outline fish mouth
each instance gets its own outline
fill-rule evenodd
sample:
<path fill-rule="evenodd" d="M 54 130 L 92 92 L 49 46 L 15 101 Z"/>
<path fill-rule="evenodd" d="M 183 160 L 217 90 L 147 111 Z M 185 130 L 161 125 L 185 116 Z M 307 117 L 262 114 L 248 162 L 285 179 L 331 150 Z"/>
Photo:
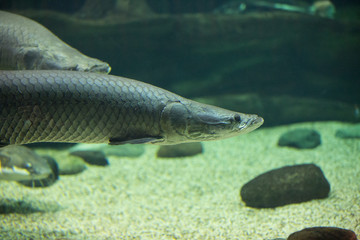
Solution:
<path fill-rule="evenodd" d="M 108 64 L 104 63 L 105 64 L 96 65 L 92 66 L 89 70 L 91 72 L 103 73 L 107 74 L 110 73 L 111 69 L 111 68 Z"/>
<path fill-rule="evenodd" d="M 245 132 L 247 133 L 252 131 L 258 128 L 264 123 L 264 119 L 263 118 L 256 115 L 252 115 L 246 123 Z"/>
<path fill-rule="evenodd" d="M 264 122 L 264 119 L 262 117 L 256 116 L 255 119 L 252 120 L 250 124 L 250 126 L 256 126 L 256 128 L 260 127 Z"/>

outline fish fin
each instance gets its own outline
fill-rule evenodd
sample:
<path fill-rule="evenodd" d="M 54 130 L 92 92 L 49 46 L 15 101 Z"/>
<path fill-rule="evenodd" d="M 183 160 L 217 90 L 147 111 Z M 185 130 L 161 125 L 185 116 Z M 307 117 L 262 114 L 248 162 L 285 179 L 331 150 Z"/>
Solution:
<path fill-rule="evenodd" d="M 140 144 L 149 143 L 160 142 L 162 139 L 162 137 L 158 137 L 148 136 L 150 137 L 145 137 L 130 139 L 126 139 L 119 137 L 121 138 L 110 138 L 109 143 L 109 145 L 113 145 L 130 144 Z"/>

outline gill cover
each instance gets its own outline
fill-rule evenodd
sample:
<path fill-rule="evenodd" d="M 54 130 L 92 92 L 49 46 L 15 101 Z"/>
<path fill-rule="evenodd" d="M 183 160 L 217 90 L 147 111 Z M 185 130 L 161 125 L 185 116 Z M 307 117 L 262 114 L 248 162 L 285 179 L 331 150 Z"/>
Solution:
<path fill-rule="evenodd" d="M 175 144 L 184 140 L 186 132 L 187 124 L 187 119 L 190 117 L 188 109 L 180 102 L 171 102 L 166 105 L 161 113 L 161 117 L 160 124 L 164 140 L 163 144 Z"/>

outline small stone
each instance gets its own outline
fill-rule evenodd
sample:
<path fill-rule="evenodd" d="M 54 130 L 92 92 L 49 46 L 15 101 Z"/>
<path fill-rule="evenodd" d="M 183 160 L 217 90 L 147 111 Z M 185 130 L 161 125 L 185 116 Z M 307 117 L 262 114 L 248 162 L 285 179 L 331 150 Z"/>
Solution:
<path fill-rule="evenodd" d="M 320 145 L 321 143 L 321 139 L 320 135 L 317 131 L 309 129 L 302 129 L 298 129 L 292 130 L 285 133 L 281 136 L 278 142 L 279 147 L 280 146 L 285 146 L 292 147 L 300 149 L 311 149 L 316 147 Z"/>
<path fill-rule="evenodd" d="M 291 234 L 287 239 L 288 240 L 357 240 L 357 238 L 354 232 L 350 230 L 340 228 L 332 227 L 315 227 L 311 228 L 306 228 L 300 231 Z"/>
<path fill-rule="evenodd" d="M 289 204 L 303 202 L 317 199 L 326 198 L 328 195 L 330 190 L 330 186 L 323 173 L 319 167 L 313 164 L 301 164 L 303 165 L 287 166 L 267 172 L 258 176 L 244 185 L 241 189 L 240 196 L 247 206 L 257 208 L 272 208 Z"/>
<path fill-rule="evenodd" d="M 338 129 L 335 134 L 336 137 L 346 139 L 356 138 L 360 138 L 360 124 L 356 124 L 354 125 L 349 127 Z"/>
<path fill-rule="evenodd" d="M 86 165 L 84 161 L 81 159 L 77 157 L 73 156 L 68 156 L 68 157 L 57 159 L 57 161 L 59 169 L 59 174 L 62 175 L 70 175 L 77 174 L 85 170 L 86 169 Z"/>
<path fill-rule="evenodd" d="M 200 142 L 195 142 L 191 143 L 186 143 L 174 145 L 168 145 L 160 146 L 160 147 L 157 153 L 157 157 L 162 158 L 175 158 L 180 157 L 193 156 L 199 154 L 201 154 L 203 150 Z"/>
<path fill-rule="evenodd" d="M 81 158 L 86 162 L 89 164 L 93 165 L 102 166 L 106 166 L 110 164 L 106 158 L 104 153 L 100 151 L 73 151 L 75 152 L 71 152 L 70 155 L 77 156 Z"/>

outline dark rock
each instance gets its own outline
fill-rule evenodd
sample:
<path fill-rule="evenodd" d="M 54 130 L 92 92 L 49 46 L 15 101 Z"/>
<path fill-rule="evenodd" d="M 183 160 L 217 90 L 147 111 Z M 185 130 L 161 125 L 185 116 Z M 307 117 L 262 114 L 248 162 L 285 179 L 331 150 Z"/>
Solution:
<path fill-rule="evenodd" d="M 330 190 L 330 186 L 324 175 L 320 168 L 313 164 L 301 164 L 303 165 L 287 166 L 267 172 L 258 176 L 246 184 L 241 188 L 240 195 L 242 199 L 248 207 L 263 208 L 271 208 L 294 203 L 298 203 L 317 199 L 326 198 L 328 195 Z"/>
<path fill-rule="evenodd" d="M 157 157 L 162 158 L 172 158 L 189 156 L 193 156 L 197 154 L 201 154 L 202 152 L 202 146 L 200 142 L 195 142 L 193 143 L 186 143 L 174 145 L 168 145 L 160 146 L 160 147 L 157 153 Z"/>
<path fill-rule="evenodd" d="M 306 228 L 300 231 L 291 234 L 287 239 L 288 240 L 357 240 L 357 238 L 354 232 L 350 230 L 340 228 L 332 227 L 315 227 L 311 228 Z"/>
<path fill-rule="evenodd" d="M 353 126 L 340 129 L 337 130 L 335 136 L 339 138 L 345 138 L 343 139 L 354 138 L 360 138 L 360 124 L 355 124 L 357 125 L 353 125 Z"/>
<path fill-rule="evenodd" d="M 101 166 L 105 166 L 109 165 L 109 163 L 105 156 L 103 152 L 99 151 L 73 151 L 75 152 L 71 152 L 70 155 L 77 156 L 81 158 L 86 162 L 89 164 L 94 165 Z"/>
<path fill-rule="evenodd" d="M 59 169 L 59 174 L 62 175 L 70 175 L 77 174 L 85 170 L 86 169 L 86 165 L 84 161 L 81 158 L 73 156 L 67 156 L 69 157 L 61 158 L 57 158 L 57 161 Z"/>
<path fill-rule="evenodd" d="M 59 170 L 57 162 L 52 158 L 48 156 L 42 156 L 47 162 L 49 165 L 52 171 L 52 172 L 47 178 L 39 180 L 27 181 L 17 181 L 21 184 L 28 187 L 48 187 L 54 184 L 59 178 Z"/>
<path fill-rule="evenodd" d="M 317 131 L 309 129 L 297 129 L 286 132 L 282 135 L 279 140 L 278 143 L 279 146 L 285 146 L 297 148 L 302 149 L 309 149 L 314 148 L 320 145 L 321 143 L 321 139 L 320 135 Z"/>

